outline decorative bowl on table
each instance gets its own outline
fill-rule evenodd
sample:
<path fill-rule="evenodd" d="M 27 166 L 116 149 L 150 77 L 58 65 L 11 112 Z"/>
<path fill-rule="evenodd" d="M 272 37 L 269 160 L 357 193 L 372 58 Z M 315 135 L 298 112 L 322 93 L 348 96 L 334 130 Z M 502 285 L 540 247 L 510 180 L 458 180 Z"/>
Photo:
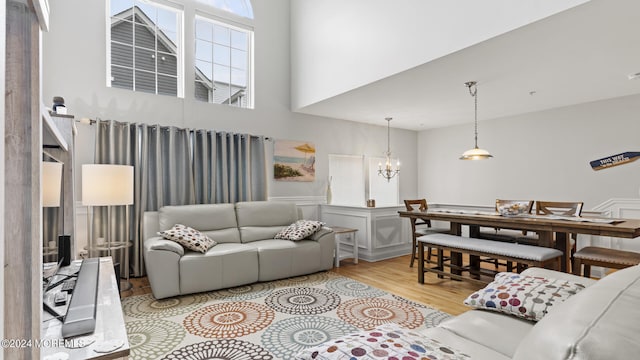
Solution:
<path fill-rule="evenodd" d="M 529 202 L 511 202 L 511 203 L 499 206 L 498 211 L 501 216 L 519 216 L 528 214 L 529 210 Z"/>

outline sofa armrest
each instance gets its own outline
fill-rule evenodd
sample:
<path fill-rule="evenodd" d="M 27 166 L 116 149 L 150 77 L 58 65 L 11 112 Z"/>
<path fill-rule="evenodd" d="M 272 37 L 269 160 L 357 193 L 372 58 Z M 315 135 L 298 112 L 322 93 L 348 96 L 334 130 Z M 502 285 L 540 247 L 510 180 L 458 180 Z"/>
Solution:
<path fill-rule="evenodd" d="M 167 240 L 160 237 L 152 237 L 144 240 L 144 251 L 143 253 L 148 280 L 152 290 L 153 296 L 157 299 L 165 298 L 181 294 L 180 287 L 180 260 L 184 254 L 184 250 L 182 246 L 172 241 Z"/>
<path fill-rule="evenodd" d="M 521 275 L 539 277 L 551 278 L 560 280 L 569 281 L 576 283 L 579 283 L 587 287 L 596 283 L 597 280 L 592 279 L 583 277 L 554 270 L 547 269 L 535 267 L 530 267 L 522 272 Z"/>
<path fill-rule="evenodd" d="M 321 250 L 320 254 L 321 270 L 327 270 L 333 268 L 335 251 L 335 232 L 331 228 L 323 227 L 307 239 L 309 240 L 316 241 L 319 245 Z"/>
<path fill-rule="evenodd" d="M 322 238 L 327 236 L 332 233 L 334 232 L 331 228 L 322 226 L 318 231 L 317 231 L 308 238 L 310 240 L 318 241 Z"/>
<path fill-rule="evenodd" d="M 181 258 L 184 254 L 184 248 L 179 244 L 173 241 L 165 239 L 161 237 L 155 237 L 145 240 L 144 245 L 146 251 L 157 250 L 161 250 L 170 251 L 178 254 Z"/>

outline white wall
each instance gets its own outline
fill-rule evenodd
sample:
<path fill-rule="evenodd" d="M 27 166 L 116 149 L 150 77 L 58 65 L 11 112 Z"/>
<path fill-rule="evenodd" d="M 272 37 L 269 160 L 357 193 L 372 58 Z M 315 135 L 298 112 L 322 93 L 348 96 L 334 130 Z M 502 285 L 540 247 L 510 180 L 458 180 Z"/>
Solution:
<path fill-rule="evenodd" d="M 425 197 L 431 202 L 438 202 L 477 205 L 492 205 L 497 198 L 567 201 L 584 201 L 586 209 L 590 209 L 611 198 L 638 198 L 640 186 L 640 162 L 634 162 L 598 171 L 591 170 L 589 161 L 628 151 L 640 151 L 639 132 L 640 96 L 636 95 L 499 119 L 480 121 L 479 126 L 479 147 L 489 150 L 494 155 L 493 159 L 482 161 L 458 161 L 461 152 L 473 147 L 473 124 L 426 131 L 421 132 L 418 137 L 419 170 L 418 179 L 420 197 Z"/>
<path fill-rule="evenodd" d="M 193 84 L 186 79 L 186 98 L 182 99 L 105 87 L 105 9 L 92 1 L 68 0 L 51 2 L 51 31 L 44 35 L 44 99 L 49 105 L 53 96 L 64 96 L 69 113 L 78 117 L 89 117 L 122 121 L 167 124 L 185 127 L 214 129 L 263 135 L 279 139 L 313 141 L 317 147 L 316 181 L 311 183 L 277 182 L 270 180 L 268 185 L 270 197 L 287 197 L 324 196 L 328 171 L 327 154 L 363 154 L 367 156 L 381 156 L 386 147 L 386 125 L 382 120 L 379 127 L 346 121 L 292 113 L 290 109 L 289 0 L 254 1 L 255 29 L 255 110 L 249 110 L 199 102 L 193 99 Z M 417 192 L 417 167 L 415 151 L 417 143 L 417 132 L 391 129 L 392 152 L 402 160 L 401 197 L 414 197 Z M 76 167 L 93 161 L 93 127 L 78 124 Z M 193 56 L 187 51 L 185 64 L 193 64 Z M 194 12 L 190 1 L 185 7 L 186 15 Z M 268 145 L 268 154 L 272 154 L 272 146 Z M 81 194 L 78 189 L 76 199 L 80 200 Z M 79 189 L 81 181 L 77 178 L 76 183 Z M 186 31 L 192 28 L 187 21 Z M 192 45 L 185 44 L 187 49 L 193 49 Z"/>
<path fill-rule="evenodd" d="M 292 101 L 293 109 L 298 109 L 425 63 L 585 2 L 589 0 L 567 0 L 563 1 L 545 0 L 486 0 L 482 1 L 414 0 L 334 0 L 294 1 L 291 6 L 292 46 Z"/>

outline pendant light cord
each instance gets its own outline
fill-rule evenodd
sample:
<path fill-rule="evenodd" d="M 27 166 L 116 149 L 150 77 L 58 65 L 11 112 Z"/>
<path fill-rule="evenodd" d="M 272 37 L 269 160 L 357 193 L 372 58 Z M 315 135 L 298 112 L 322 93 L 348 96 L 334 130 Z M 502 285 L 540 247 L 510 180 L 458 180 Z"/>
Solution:
<path fill-rule="evenodd" d="M 474 136 L 475 142 L 475 148 L 478 148 L 477 142 L 478 134 L 477 108 L 478 101 L 477 96 L 477 90 L 476 83 L 475 81 L 471 81 L 471 82 L 464 83 L 467 85 L 469 92 L 474 99 L 474 121 L 475 127 L 474 131 L 475 137 Z M 473 86 L 473 91 L 472 89 Z"/>
<path fill-rule="evenodd" d="M 391 154 L 391 118 L 387 119 L 387 155 L 390 154 Z"/>
<path fill-rule="evenodd" d="M 477 87 L 474 86 L 474 91 L 472 95 L 474 98 L 475 107 L 474 108 L 475 114 L 474 112 L 475 126 L 475 147 L 478 148 L 477 140 L 478 138 L 478 126 L 477 113 L 478 102 L 477 91 Z"/>
<path fill-rule="evenodd" d="M 388 122 L 387 141 L 388 147 L 387 152 L 387 156 L 389 162 L 390 160 L 390 158 L 389 157 L 391 152 L 390 151 L 390 122 L 392 118 L 386 118 L 387 122 Z"/>

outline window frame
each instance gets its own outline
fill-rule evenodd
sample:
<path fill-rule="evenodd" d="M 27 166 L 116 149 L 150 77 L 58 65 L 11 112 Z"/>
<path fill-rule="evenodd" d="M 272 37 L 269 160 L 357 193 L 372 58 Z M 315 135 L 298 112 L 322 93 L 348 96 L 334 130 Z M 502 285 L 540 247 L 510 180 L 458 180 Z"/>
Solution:
<path fill-rule="evenodd" d="M 185 90 L 185 67 L 184 63 L 185 55 L 185 36 L 184 31 L 185 15 L 185 11 L 184 7 L 172 2 L 164 0 L 137 0 L 149 4 L 152 6 L 171 11 L 176 13 L 176 76 L 177 81 L 176 86 L 176 95 L 168 94 L 163 94 L 158 92 L 158 75 L 166 75 L 158 72 L 157 64 L 154 73 L 155 79 L 155 92 L 140 90 L 136 90 L 135 83 L 135 47 L 135 34 L 132 34 L 133 38 L 131 45 L 134 49 L 131 68 L 134 72 L 132 76 L 133 88 L 131 89 L 117 87 L 112 85 L 112 40 L 111 35 L 112 23 L 111 6 L 112 0 L 105 0 L 105 28 L 106 66 L 106 87 L 120 89 L 150 94 L 170 96 L 178 98 L 184 98 Z M 158 50 L 156 44 L 155 53 L 157 56 Z"/>
<path fill-rule="evenodd" d="M 193 54 L 193 67 L 194 79 L 193 77 L 194 90 L 192 95 L 195 101 L 202 102 L 206 101 L 196 98 L 195 94 L 196 76 L 196 64 L 198 60 L 196 53 L 197 42 L 198 38 L 196 32 L 197 21 L 200 19 L 212 24 L 225 27 L 229 29 L 245 33 L 247 36 L 247 43 L 246 94 L 247 99 L 246 106 L 235 106 L 225 103 L 217 103 L 211 98 L 205 103 L 220 105 L 232 106 L 243 109 L 255 109 L 255 89 L 254 74 L 255 58 L 254 51 L 255 31 L 253 25 L 253 19 L 247 18 L 213 7 L 205 9 L 202 6 L 196 9 L 193 19 Z M 229 65 L 230 71 L 234 68 Z"/>

